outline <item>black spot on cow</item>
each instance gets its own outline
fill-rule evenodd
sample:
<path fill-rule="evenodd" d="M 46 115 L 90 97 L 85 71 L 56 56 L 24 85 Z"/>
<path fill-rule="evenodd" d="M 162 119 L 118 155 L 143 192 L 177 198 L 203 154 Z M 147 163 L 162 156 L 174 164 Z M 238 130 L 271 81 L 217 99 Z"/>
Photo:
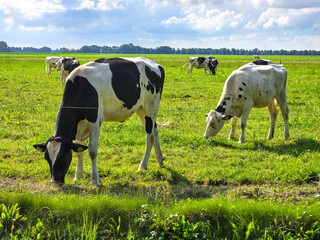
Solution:
<path fill-rule="evenodd" d="M 267 94 L 270 92 L 267 90 L 266 93 Z"/>
<path fill-rule="evenodd" d="M 162 67 L 160 69 L 161 75 L 160 77 L 156 72 L 152 71 L 146 64 L 145 68 L 145 72 L 147 77 L 149 81 L 147 87 L 146 85 L 146 89 L 152 92 L 153 95 L 154 91 L 154 89 L 156 93 L 160 93 L 158 92 L 163 90 L 162 89 L 164 80 L 164 71 Z M 161 71 L 162 68 L 163 71 Z"/>
<path fill-rule="evenodd" d="M 240 98 L 242 98 L 242 95 L 240 94 L 237 96 Z"/>
<path fill-rule="evenodd" d="M 69 72 L 69 74 L 76 68 L 79 66 L 80 66 L 79 61 L 73 57 L 66 57 L 62 59 L 62 62 L 64 70 Z"/>
<path fill-rule="evenodd" d="M 244 100 L 247 100 L 246 96 L 245 98 L 244 96 Z"/>
<path fill-rule="evenodd" d="M 220 105 L 214 110 L 217 112 L 224 114 L 225 112 L 225 106 L 221 105 Z"/>
<path fill-rule="evenodd" d="M 245 86 L 246 86 L 246 83 L 244 82 L 241 83 Z"/>
<path fill-rule="evenodd" d="M 205 58 L 203 57 L 198 57 L 197 60 L 200 66 L 205 60 Z"/>
<path fill-rule="evenodd" d="M 224 100 L 222 103 L 222 105 L 224 105 L 225 106 L 227 102 Z"/>
<path fill-rule="evenodd" d="M 262 60 L 259 60 L 252 62 L 256 65 L 268 65 L 268 61 Z"/>
<path fill-rule="evenodd" d="M 227 97 L 223 99 L 230 101 L 228 100 L 232 99 L 229 97 Z"/>
<path fill-rule="evenodd" d="M 145 131 L 149 134 L 153 133 L 152 132 L 153 122 L 151 118 L 147 116 L 145 118 L 146 123 L 145 126 Z"/>
<path fill-rule="evenodd" d="M 64 89 L 63 98 L 60 107 L 58 111 L 56 123 L 56 135 L 61 137 L 65 136 L 69 140 L 75 139 L 77 128 L 78 122 L 85 119 L 93 123 L 97 121 L 98 111 L 98 95 L 96 89 L 90 84 L 86 78 L 78 76 L 76 76 L 73 80 L 67 81 Z"/>
<path fill-rule="evenodd" d="M 134 62 L 125 59 L 119 58 L 102 58 L 104 59 L 99 59 L 94 62 L 101 63 L 108 63 L 112 74 L 112 86 L 118 99 L 122 101 L 125 108 L 130 109 L 135 105 L 140 97 L 141 90 L 140 81 L 140 74 L 139 70 Z"/>
<path fill-rule="evenodd" d="M 239 87 L 239 90 L 241 91 L 245 90 L 243 88 Z"/>

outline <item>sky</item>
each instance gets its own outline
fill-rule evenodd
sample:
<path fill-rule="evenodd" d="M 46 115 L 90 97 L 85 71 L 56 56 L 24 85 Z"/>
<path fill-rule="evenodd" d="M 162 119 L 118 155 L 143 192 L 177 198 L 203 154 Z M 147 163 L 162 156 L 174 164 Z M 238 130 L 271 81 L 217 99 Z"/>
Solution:
<path fill-rule="evenodd" d="M 165 0 L 0 0 L 0 41 L 5 41 L 9 46 L 22 47 L 48 47 L 55 49 L 63 47 L 78 49 L 85 45 L 112 46 L 118 46 L 130 43 L 144 47 L 151 48 L 162 46 L 169 46 L 173 48 L 224 48 L 274 50 L 320 50 L 320 0 L 173 0 L 169 1 Z"/>

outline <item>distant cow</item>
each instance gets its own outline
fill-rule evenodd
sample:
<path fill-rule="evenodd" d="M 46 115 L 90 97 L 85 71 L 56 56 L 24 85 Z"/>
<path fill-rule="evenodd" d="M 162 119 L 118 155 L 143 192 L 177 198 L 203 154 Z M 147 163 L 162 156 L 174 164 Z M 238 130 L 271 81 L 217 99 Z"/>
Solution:
<path fill-rule="evenodd" d="M 253 59 L 260 59 L 260 56 L 258 55 L 253 55 Z"/>
<path fill-rule="evenodd" d="M 229 139 L 233 139 L 234 137 L 237 118 L 241 117 L 241 134 L 239 140 L 240 144 L 245 141 L 245 130 L 247 121 L 251 108 L 255 107 L 257 108 L 268 107 L 268 110 L 271 123 L 268 138 L 269 139 L 273 138 L 278 111 L 276 105 L 278 101 L 284 122 L 284 139 L 288 139 L 289 135 L 288 124 L 288 119 L 289 111 L 287 105 L 286 92 L 287 70 L 281 65 L 276 65 L 269 61 L 271 63 L 267 65 L 261 65 L 253 63 L 249 63 L 232 72 L 226 81 L 224 87 L 224 89 L 216 109 L 209 112 L 206 119 L 207 125 L 204 137 L 206 138 L 214 136 L 221 130 L 226 120 L 232 118 Z"/>
<path fill-rule="evenodd" d="M 189 63 L 188 72 L 186 73 L 192 73 L 193 66 L 194 67 L 200 69 L 200 68 L 204 68 L 204 72 L 206 75 L 206 70 L 208 70 L 211 74 L 215 74 L 216 72 L 216 68 L 218 64 L 218 60 L 216 58 L 212 57 L 189 57 L 188 59 Z"/>
<path fill-rule="evenodd" d="M 139 57 L 135 58 L 119 58 L 101 59 L 84 64 L 73 71 L 68 77 L 64 90 L 63 98 L 57 114 L 55 130 L 54 136 L 50 138 L 47 142 L 33 145 L 36 149 L 45 152 L 45 157 L 50 166 L 52 182 L 63 183 L 72 158 L 71 150 L 78 152 L 78 161 L 75 176 L 75 180 L 80 179 L 83 174 L 83 151 L 88 148 L 82 144 L 89 137 L 89 153 L 92 163 L 92 172 L 91 179 L 93 185 L 99 185 L 99 178 L 96 164 L 99 134 L 100 128 L 103 121 L 116 122 L 123 122 L 136 112 L 146 132 L 146 147 L 145 154 L 140 164 L 139 169 L 147 169 L 148 161 L 152 147 L 154 146 L 157 160 L 160 166 L 163 166 L 163 157 L 160 148 L 156 119 L 159 108 L 163 86 L 165 73 L 163 67 L 152 60 Z M 73 143 L 74 139 L 78 143 Z"/>
<path fill-rule="evenodd" d="M 62 58 L 60 57 L 55 57 L 49 56 L 51 57 L 46 57 L 46 68 L 47 76 L 51 76 L 51 68 L 56 68 L 57 66 L 57 62 Z"/>
<path fill-rule="evenodd" d="M 73 57 L 64 57 L 58 60 L 57 65 L 56 69 L 60 72 L 59 77 L 60 75 L 61 82 L 62 84 L 65 83 L 66 79 L 71 72 L 80 65 L 79 61 Z"/>

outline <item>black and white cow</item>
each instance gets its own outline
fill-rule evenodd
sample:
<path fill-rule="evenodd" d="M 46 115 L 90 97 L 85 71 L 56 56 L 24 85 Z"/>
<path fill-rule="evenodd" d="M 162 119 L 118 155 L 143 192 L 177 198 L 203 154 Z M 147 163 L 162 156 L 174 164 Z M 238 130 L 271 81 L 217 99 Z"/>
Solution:
<path fill-rule="evenodd" d="M 193 67 L 198 68 L 196 69 L 204 68 L 204 72 L 206 75 L 206 70 L 207 70 L 211 73 L 209 74 L 214 74 L 216 73 L 216 69 L 218 64 L 218 60 L 216 58 L 212 57 L 189 57 L 188 59 L 189 63 L 188 72 L 186 72 L 191 74 L 192 72 Z"/>
<path fill-rule="evenodd" d="M 145 154 L 140 164 L 139 169 L 147 169 L 148 161 L 152 147 L 154 146 L 157 160 L 160 166 L 163 166 L 163 157 L 160 147 L 156 119 L 159 108 L 165 74 L 163 67 L 152 60 L 140 57 L 135 58 L 119 58 L 101 59 L 87 63 L 77 68 L 68 76 L 64 90 L 63 98 L 57 114 L 55 130 L 54 136 L 50 138 L 47 142 L 33 145 L 36 149 L 45 152 L 45 157 L 49 164 L 51 173 L 51 182 L 63 183 L 72 158 L 71 150 L 78 152 L 78 161 L 75 176 L 75 180 L 80 179 L 83 174 L 83 151 L 88 148 L 82 144 L 89 137 L 89 144 L 88 149 L 92 164 L 92 169 L 91 180 L 93 185 L 99 185 L 99 178 L 96 164 L 99 134 L 100 128 L 103 121 L 116 122 L 123 122 L 136 112 L 145 129 L 146 133 L 146 147 Z M 78 143 L 73 143 L 74 139 Z"/>
<path fill-rule="evenodd" d="M 257 108 L 267 107 L 268 109 L 270 120 L 270 127 L 268 136 L 268 140 L 274 137 L 274 133 L 277 115 L 278 116 L 277 103 L 279 103 L 284 123 L 284 139 L 288 139 L 289 135 L 288 124 L 288 119 L 289 111 L 287 105 L 286 91 L 287 71 L 282 65 L 275 65 L 269 60 L 258 60 L 258 61 L 247 64 L 232 72 L 225 83 L 222 95 L 216 109 L 209 112 L 206 119 L 207 125 L 204 137 L 206 138 L 215 136 L 222 128 L 226 120 L 232 119 L 231 124 L 231 129 L 229 139 L 233 139 L 234 137 L 237 118 L 241 118 L 241 134 L 238 141 L 241 143 L 245 141 L 245 129 L 250 110 L 254 107 Z"/>
<path fill-rule="evenodd" d="M 76 68 L 81 65 L 80 64 L 79 61 L 73 57 L 64 57 L 60 59 L 59 60 L 56 65 L 56 70 L 60 72 L 59 76 L 62 84 L 65 83 L 66 80 L 69 74 Z"/>

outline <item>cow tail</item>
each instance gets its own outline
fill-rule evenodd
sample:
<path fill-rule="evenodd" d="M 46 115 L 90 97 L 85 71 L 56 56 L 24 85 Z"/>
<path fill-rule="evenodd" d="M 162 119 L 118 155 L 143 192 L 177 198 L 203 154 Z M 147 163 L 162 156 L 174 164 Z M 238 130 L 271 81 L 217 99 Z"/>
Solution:
<path fill-rule="evenodd" d="M 188 64 L 188 60 L 182 67 L 183 68 Z"/>
<path fill-rule="evenodd" d="M 168 127 L 171 123 L 173 121 L 166 121 L 168 122 L 161 123 L 157 122 L 157 126 L 162 127 Z"/>

